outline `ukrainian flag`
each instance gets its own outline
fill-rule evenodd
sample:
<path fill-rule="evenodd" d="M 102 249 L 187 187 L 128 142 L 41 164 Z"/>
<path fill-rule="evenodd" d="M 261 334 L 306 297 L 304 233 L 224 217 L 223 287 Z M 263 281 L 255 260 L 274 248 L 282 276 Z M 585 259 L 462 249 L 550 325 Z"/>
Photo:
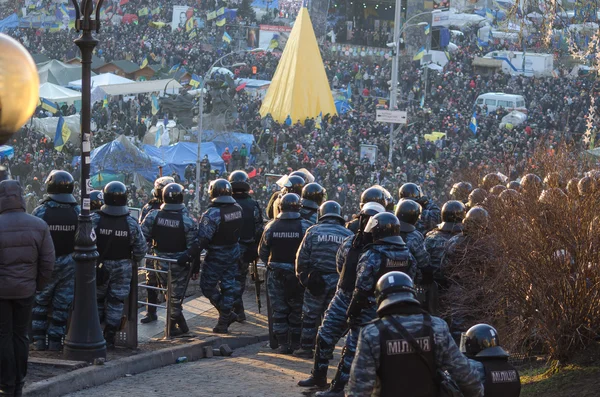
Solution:
<path fill-rule="evenodd" d="M 321 130 L 322 128 L 322 112 L 320 112 L 320 113 L 317 117 L 315 121 L 315 128 Z"/>
<path fill-rule="evenodd" d="M 62 151 L 64 145 L 68 140 L 71 134 L 71 132 L 64 120 L 64 118 L 60 115 L 57 125 L 54 141 L 54 146 L 57 151 Z"/>
<path fill-rule="evenodd" d="M 225 25 L 226 21 L 226 19 L 223 15 L 222 18 L 217 20 L 216 23 L 216 25 L 220 27 Z"/>
<path fill-rule="evenodd" d="M 38 106 L 40 106 L 44 109 L 54 114 L 58 112 L 59 108 L 57 104 L 53 102 L 43 98 L 40 98 L 40 103 L 39 101 Z"/>
<path fill-rule="evenodd" d="M 430 25 L 428 24 L 426 24 L 424 28 L 425 34 L 426 35 L 428 35 L 430 32 Z"/>
<path fill-rule="evenodd" d="M 192 74 L 190 82 L 190 85 L 197 88 L 200 84 L 201 78 L 195 74 Z"/>
<path fill-rule="evenodd" d="M 69 16 L 68 11 L 65 5 L 63 3 L 60 7 L 60 10 L 63 15 L 68 16 Z"/>
<path fill-rule="evenodd" d="M 194 27 L 194 18 L 192 17 L 188 19 L 185 26 L 186 28 L 186 32 L 187 32 L 191 31 Z"/>
<path fill-rule="evenodd" d="M 151 108 L 152 115 L 156 115 L 159 111 L 159 103 L 158 99 L 156 95 L 152 95 L 151 98 Z"/>
<path fill-rule="evenodd" d="M 490 20 L 490 21 L 494 21 L 494 17 L 492 12 L 491 10 L 486 8 L 486 18 Z"/>
<path fill-rule="evenodd" d="M 417 61 L 420 60 L 424 57 L 425 53 L 425 48 L 423 47 L 421 47 L 413 57 L 413 61 Z"/>
<path fill-rule="evenodd" d="M 472 117 L 470 121 L 469 128 L 473 133 L 475 135 L 477 135 L 478 126 L 477 123 L 476 115 L 476 111 L 474 111 Z"/>
<path fill-rule="evenodd" d="M 226 32 L 224 32 L 222 38 L 223 41 L 229 44 L 230 42 L 231 44 L 232 39 L 230 35 Z"/>
<path fill-rule="evenodd" d="M 144 69 L 148 64 L 148 57 L 146 56 L 143 60 L 141 64 L 140 69 Z"/>
<path fill-rule="evenodd" d="M 180 65 L 181 64 L 177 64 L 175 65 L 170 69 L 169 74 L 171 74 L 177 72 L 178 69 L 179 71 Z"/>

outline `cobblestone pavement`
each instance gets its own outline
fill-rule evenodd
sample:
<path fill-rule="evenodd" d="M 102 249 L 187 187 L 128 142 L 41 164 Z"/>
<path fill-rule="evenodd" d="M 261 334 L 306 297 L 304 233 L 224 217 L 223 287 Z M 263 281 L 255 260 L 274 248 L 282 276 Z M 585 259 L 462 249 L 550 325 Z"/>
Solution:
<path fill-rule="evenodd" d="M 177 396 L 213 396 L 248 397 L 267 396 L 271 397 L 286 396 L 312 396 L 317 389 L 300 388 L 296 385 L 297 381 L 306 377 L 310 372 L 313 360 L 299 359 L 289 355 L 279 355 L 272 353 L 271 349 L 260 343 L 235 350 L 231 357 L 215 357 L 194 362 L 173 365 L 133 376 L 125 377 L 101 386 L 67 395 L 70 397 L 90 397 L 121 396 L 126 397 Z M 336 367 L 342 347 L 338 345 L 331 367 Z M 333 377 L 336 368 L 330 368 L 329 378 Z"/>

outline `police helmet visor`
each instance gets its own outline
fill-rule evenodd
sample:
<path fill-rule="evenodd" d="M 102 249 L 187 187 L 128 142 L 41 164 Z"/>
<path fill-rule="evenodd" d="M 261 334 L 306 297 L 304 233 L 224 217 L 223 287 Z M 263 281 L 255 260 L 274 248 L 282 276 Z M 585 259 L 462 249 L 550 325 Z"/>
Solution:
<path fill-rule="evenodd" d="M 368 233 L 372 233 L 372 231 L 378 224 L 378 220 L 374 218 L 376 217 L 371 217 L 367 223 L 367 224 L 365 227 L 365 228 L 364 232 Z M 385 207 L 384 210 L 385 212 Z"/>

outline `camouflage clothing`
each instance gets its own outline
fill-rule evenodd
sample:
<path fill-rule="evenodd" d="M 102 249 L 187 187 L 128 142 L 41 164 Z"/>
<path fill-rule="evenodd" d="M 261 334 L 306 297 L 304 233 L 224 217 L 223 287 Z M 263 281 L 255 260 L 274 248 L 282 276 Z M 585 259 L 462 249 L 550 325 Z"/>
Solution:
<path fill-rule="evenodd" d="M 461 228 L 459 224 L 453 225 L 454 227 L 449 226 L 450 224 L 446 223 L 441 229 L 437 228 L 427 233 L 424 243 L 425 243 L 425 247 L 430 256 L 430 265 L 436 277 L 436 279 L 441 280 L 441 276 L 440 272 L 441 268 L 441 261 L 447 246 L 448 241 L 454 236 L 461 232 Z"/>
<path fill-rule="evenodd" d="M 69 307 L 73 300 L 74 290 L 75 263 L 71 254 L 56 257 L 51 280 L 36 296 L 32 311 L 32 331 L 34 340 L 45 340 L 47 334 L 50 341 L 59 342 L 65 334 L 67 323 Z M 45 202 L 34 210 L 32 214 L 37 217 L 43 219 L 47 208 L 74 208 L 77 214 L 81 213 L 79 205 L 74 206 L 69 204 L 63 204 L 50 200 Z M 48 315 L 51 311 L 51 320 L 49 324 L 48 320 Z M 73 240 L 73 247 L 75 243 Z"/>
<path fill-rule="evenodd" d="M 125 299 L 129 296 L 132 273 L 132 260 L 138 262 L 143 259 L 147 251 L 147 244 L 140 227 L 136 220 L 132 216 L 127 216 L 127 223 L 129 227 L 129 240 L 131 244 L 132 252 L 132 259 L 112 260 L 104 260 L 103 264 L 109 276 L 105 283 L 97 286 L 97 303 L 100 320 L 110 326 L 118 327 L 120 324 Z M 93 228 L 97 229 L 100 219 L 100 214 L 96 213 L 92 215 Z"/>
<path fill-rule="evenodd" d="M 420 280 L 422 271 L 430 266 L 430 256 L 425 247 L 423 234 L 416 230 L 406 233 L 402 233 L 402 237 L 406 244 L 409 250 L 415 259 L 417 263 L 417 271 L 416 280 Z"/>
<path fill-rule="evenodd" d="M 472 368 L 466 358 L 459 350 L 451 336 L 445 322 L 439 318 L 432 316 L 432 325 L 434 336 L 434 355 L 437 368 L 448 371 L 452 378 L 459 386 L 465 397 L 472 397 L 483 396 L 483 388 L 476 370 Z M 348 390 L 348 396 L 379 396 L 381 386 L 377 374 L 380 367 L 381 350 L 379 330 L 375 324 L 367 324 L 360 333 L 356 355 L 352 365 L 350 380 Z M 411 333 L 419 331 L 423 326 L 423 318 L 422 314 L 412 315 L 399 315 L 392 315 Z M 383 322 L 386 327 L 393 329 L 391 324 L 384 316 Z"/>
<path fill-rule="evenodd" d="M 336 220 L 326 218 L 308 229 L 298 251 L 296 262 L 296 274 L 302 284 L 306 287 L 302 311 L 302 326 L 301 347 L 305 349 L 312 349 L 315 343 L 315 339 L 323 314 L 334 295 L 339 276 L 336 266 L 336 257 L 338 250 L 345 238 L 352 235 L 351 231 L 347 229 Z M 312 276 L 321 277 L 324 284 L 324 288 L 313 289 L 307 280 L 312 271 Z"/>
<path fill-rule="evenodd" d="M 419 202 L 422 206 L 422 212 L 418 221 L 416 225 L 417 230 L 424 236 L 430 231 L 434 229 L 441 221 L 441 211 L 439 207 L 434 203 L 430 200 L 428 198 L 426 203 L 424 203 L 420 200 Z"/>
<path fill-rule="evenodd" d="M 172 307 L 171 318 L 176 320 L 182 313 L 182 307 L 181 302 L 184 297 L 187 288 L 188 276 L 190 270 L 189 265 L 183 266 L 176 263 L 170 263 L 163 261 L 154 261 L 154 269 L 166 271 L 171 270 L 172 291 L 171 296 L 171 303 Z M 197 233 L 197 226 L 193 219 L 188 215 L 187 211 L 182 211 L 183 215 L 184 230 L 186 238 L 186 247 L 190 248 L 196 239 Z M 153 241 L 153 228 L 155 220 L 159 213 L 159 210 L 152 210 L 144 219 L 141 229 L 146 241 Z M 185 252 L 175 252 L 165 253 L 153 248 L 152 251 L 155 256 L 173 259 L 177 259 Z M 164 288 L 168 285 L 168 275 L 164 273 L 157 273 L 157 277 L 160 285 Z"/>
<path fill-rule="evenodd" d="M 138 221 L 141 224 L 150 211 L 160 209 L 162 202 L 156 198 L 152 198 L 147 204 L 145 204 L 140 213 L 140 217 Z"/>
<path fill-rule="evenodd" d="M 311 225 L 308 221 L 299 218 L 294 220 L 275 220 L 268 223 L 265 228 L 259 246 L 259 258 L 268 265 L 267 276 L 267 291 L 271 305 L 273 334 L 280 335 L 290 333 L 300 336 L 301 330 L 301 322 L 303 291 L 299 283 L 294 270 L 294 263 L 290 262 L 289 263 L 270 261 L 272 247 L 273 233 L 272 229 L 274 225 L 280 222 L 290 223 L 301 222 L 301 236 L 303 236 Z"/>
<path fill-rule="evenodd" d="M 232 309 L 235 298 L 240 295 L 237 289 L 236 277 L 239 269 L 240 250 L 239 243 L 225 246 L 212 245 L 211 241 L 218 231 L 219 226 L 221 222 L 221 214 L 219 206 L 211 206 L 202 214 L 199 225 L 198 232 L 198 241 L 201 247 L 207 250 L 203 266 L 200 286 L 203 294 L 219 311 L 228 312 Z"/>
<path fill-rule="evenodd" d="M 312 225 L 316 224 L 318 219 L 318 214 L 317 210 L 305 207 L 300 208 L 300 213 L 303 219 L 307 220 Z"/>

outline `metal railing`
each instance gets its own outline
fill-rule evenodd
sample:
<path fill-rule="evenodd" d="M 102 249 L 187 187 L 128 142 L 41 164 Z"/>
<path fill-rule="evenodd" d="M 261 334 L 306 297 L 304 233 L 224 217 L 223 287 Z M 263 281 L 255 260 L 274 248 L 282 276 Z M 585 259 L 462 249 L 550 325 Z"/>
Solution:
<path fill-rule="evenodd" d="M 139 267 L 138 270 L 143 270 L 149 272 L 153 272 L 167 275 L 167 286 L 150 286 L 145 283 L 147 282 L 138 283 L 138 288 L 151 289 L 164 292 L 165 294 L 165 305 L 154 304 L 147 302 L 137 301 L 137 304 L 140 304 L 153 307 L 166 309 L 166 315 L 165 330 L 164 334 L 166 339 L 170 338 L 171 320 L 171 314 L 172 310 L 171 303 L 172 278 L 171 267 L 171 263 L 177 263 L 177 259 L 166 258 L 150 255 L 146 255 L 145 258 L 147 260 L 167 262 L 168 266 L 168 270 L 158 270 L 153 268 L 143 267 Z"/>

